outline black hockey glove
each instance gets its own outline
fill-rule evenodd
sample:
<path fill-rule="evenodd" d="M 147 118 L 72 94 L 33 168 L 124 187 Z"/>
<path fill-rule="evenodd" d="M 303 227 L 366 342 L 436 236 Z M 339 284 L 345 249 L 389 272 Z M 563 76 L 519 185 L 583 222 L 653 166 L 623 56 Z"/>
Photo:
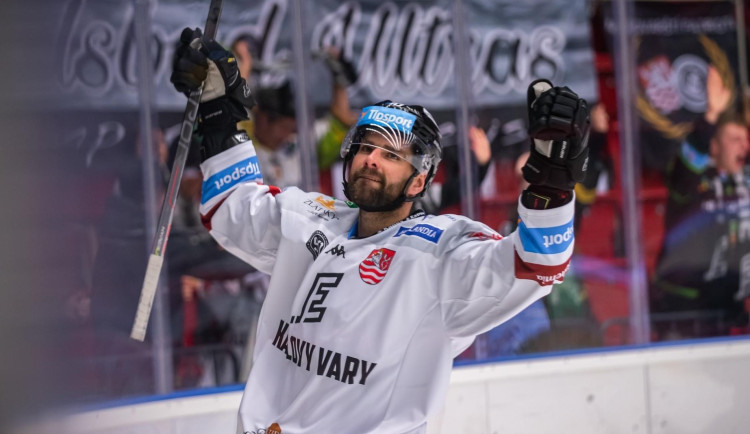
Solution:
<path fill-rule="evenodd" d="M 235 57 L 214 40 L 203 40 L 201 30 L 187 28 L 182 31 L 173 62 L 173 70 L 170 80 L 177 90 L 187 95 L 204 83 L 199 109 L 198 132 L 203 135 L 202 156 L 204 160 L 247 139 L 237 131 L 236 122 L 248 119 L 248 111 L 254 104 L 249 87 L 240 75 Z"/>
<path fill-rule="evenodd" d="M 323 54 L 326 65 L 331 72 L 335 84 L 343 87 L 347 87 L 353 84 L 357 81 L 358 77 L 355 67 L 350 61 L 343 56 L 343 51 L 342 51 L 335 55 L 330 52 L 324 52 Z"/>
<path fill-rule="evenodd" d="M 588 142 L 590 126 L 588 103 L 567 87 L 553 87 L 549 81 L 543 79 L 532 82 L 527 91 L 527 96 L 529 119 L 529 135 L 533 139 L 529 159 L 522 169 L 524 179 L 534 186 L 544 186 L 565 191 L 571 191 L 577 182 L 583 181 L 587 169 L 588 157 Z"/>

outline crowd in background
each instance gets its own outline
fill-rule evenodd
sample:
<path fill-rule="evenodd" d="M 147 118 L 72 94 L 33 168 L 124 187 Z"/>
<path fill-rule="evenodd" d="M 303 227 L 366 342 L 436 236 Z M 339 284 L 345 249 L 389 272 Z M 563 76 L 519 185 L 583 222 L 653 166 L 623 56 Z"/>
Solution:
<path fill-rule="evenodd" d="M 712 65 L 706 79 L 707 111 L 696 120 L 681 144 L 663 165 L 653 196 L 642 197 L 645 209 L 644 224 L 647 242 L 658 246 L 646 250 L 653 341 L 750 334 L 750 179 L 748 169 L 748 114 L 735 109 L 740 106 Z M 579 349 L 628 343 L 627 283 L 620 278 L 624 255 L 621 209 L 617 207 L 619 153 L 616 107 L 609 101 L 592 101 L 589 171 L 585 180 L 576 187 L 576 253 L 564 283 L 556 286 L 551 296 L 535 303 L 512 320 L 479 337 L 457 360 L 489 360 L 538 352 Z M 195 136 L 180 187 L 166 262 L 174 387 L 185 388 L 241 383 L 251 368 L 255 321 L 264 298 L 268 277 L 221 249 L 203 227 L 198 210 L 200 198 L 199 136 Z M 93 357 L 84 376 L 91 384 L 91 396 L 112 398 L 143 393 L 145 386 L 132 379 L 154 369 L 149 359 L 138 356 L 138 345 L 128 338 L 145 268 L 143 242 L 146 231 L 143 185 L 144 157 L 137 141 L 125 159 L 115 162 L 100 220 L 81 232 L 86 274 L 79 290 L 69 296 L 65 309 L 83 333 L 77 345 Z M 442 167 L 431 193 L 417 205 L 432 213 L 461 212 L 460 148 L 468 145 L 480 197 L 480 218 L 506 237 L 518 220 L 513 199 L 524 186 L 519 170 L 527 156 L 520 152 L 500 158 L 493 152 L 510 134 L 502 129 L 474 125 L 468 133 L 468 143 L 458 143 L 455 135 L 446 138 Z M 250 35 L 241 35 L 230 44 L 256 100 L 251 120 L 240 125 L 254 142 L 265 182 L 282 188 L 300 184 L 302 177 L 293 79 L 271 86 L 261 86 L 254 77 L 265 68 L 279 67 L 256 61 L 262 42 Z M 314 124 L 320 191 L 342 199 L 339 145 L 357 118 L 357 107 L 350 106 L 347 90 L 358 79 L 354 66 L 334 46 L 318 54 L 331 73 L 331 102 Z M 166 186 L 176 148 L 160 129 L 153 132 L 155 174 Z M 598 71 L 602 82 L 612 75 L 611 68 Z"/>

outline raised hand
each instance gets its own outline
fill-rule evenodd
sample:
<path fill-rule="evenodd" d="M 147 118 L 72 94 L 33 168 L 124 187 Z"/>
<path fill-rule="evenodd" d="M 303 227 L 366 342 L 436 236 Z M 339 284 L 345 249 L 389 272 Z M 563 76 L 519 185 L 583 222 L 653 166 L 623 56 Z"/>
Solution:
<path fill-rule="evenodd" d="M 248 111 L 254 104 L 250 89 L 240 74 L 235 57 L 214 40 L 206 40 L 199 29 L 185 28 L 182 33 L 173 60 L 173 70 L 170 80 L 178 91 L 188 94 L 203 85 L 203 90 L 198 111 L 199 117 L 198 130 L 203 136 L 201 153 L 204 160 L 248 139 L 239 134 L 236 126 L 239 121 L 248 119 L 249 115 Z"/>
<path fill-rule="evenodd" d="M 524 178 L 532 185 L 543 185 L 562 190 L 573 190 L 575 183 L 583 180 L 587 168 L 588 158 L 588 141 L 590 126 L 588 103 L 567 87 L 553 87 L 549 81 L 541 79 L 531 83 L 527 92 L 527 97 L 529 120 L 529 133 L 533 140 L 529 158 L 522 170 Z"/>
<path fill-rule="evenodd" d="M 727 88 L 724 83 L 715 67 L 710 64 L 708 71 L 706 82 L 707 106 L 705 114 L 705 118 L 708 123 L 715 124 L 719 116 L 729 105 L 732 95 L 731 89 Z"/>

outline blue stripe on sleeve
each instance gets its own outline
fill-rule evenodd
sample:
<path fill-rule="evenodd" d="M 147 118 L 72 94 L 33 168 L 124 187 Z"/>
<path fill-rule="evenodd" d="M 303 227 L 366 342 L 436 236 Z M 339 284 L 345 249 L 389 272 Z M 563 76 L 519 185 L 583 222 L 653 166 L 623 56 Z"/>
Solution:
<path fill-rule="evenodd" d="M 563 252 L 567 249 L 573 241 L 574 237 L 573 228 L 573 218 L 567 223 L 561 226 L 538 228 L 528 228 L 522 220 L 520 223 L 518 229 L 521 242 L 525 251 L 530 253 L 551 254 L 555 254 Z"/>
<path fill-rule="evenodd" d="M 262 180 L 257 156 L 252 156 L 226 168 L 218 172 L 207 179 L 203 182 L 201 203 L 204 204 L 238 184 L 245 182 Z"/>

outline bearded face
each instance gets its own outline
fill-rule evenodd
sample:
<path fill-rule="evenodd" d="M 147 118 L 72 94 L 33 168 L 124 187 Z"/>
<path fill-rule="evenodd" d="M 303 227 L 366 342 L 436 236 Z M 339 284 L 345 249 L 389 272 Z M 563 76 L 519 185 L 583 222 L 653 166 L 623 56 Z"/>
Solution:
<path fill-rule="evenodd" d="M 414 156 L 411 147 L 394 146 L 390 138 L 378 133 L 368 132 L 357 145 L 355 153 L 348 168 L 347 191 L 348 197 L 362 209 L 369 211 L 384 211 L 400 207 L 404 203 L 405 198 L 417 195 L 424 187 L 426 175 L 421 173 L 415 176 L 415 169 L 410 161 Z"/>
<path fill-rule="evenodd" d="M 352 172 L 350 176 L 349 187 L 349 192 L 351 200 L 363 208 L 374 208 L 381 207 L 394 201 L 399 197 L 403 190 L 406 180 L 400 180 L 396 182 L 388 182 L 384 173 L 373 167 L 362 167 L 357 170 Z"/>

